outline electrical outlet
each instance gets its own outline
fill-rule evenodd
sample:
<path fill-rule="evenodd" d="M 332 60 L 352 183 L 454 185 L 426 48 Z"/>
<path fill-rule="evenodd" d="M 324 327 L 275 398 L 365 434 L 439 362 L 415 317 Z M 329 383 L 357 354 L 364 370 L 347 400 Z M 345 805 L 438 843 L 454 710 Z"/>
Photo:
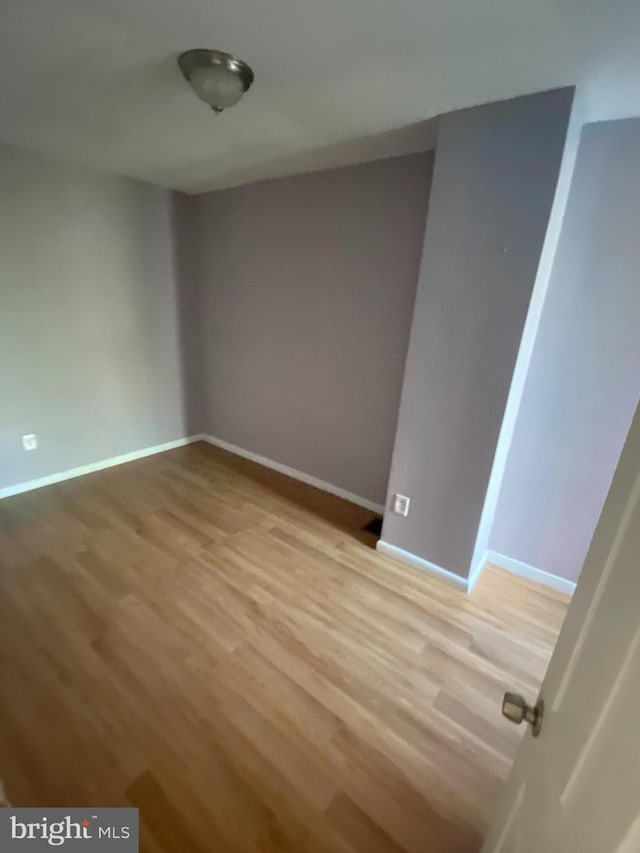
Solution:
<path fill-rule="evenodd" d="M 24 451 L 29 451 L 37 449 L 38 445 L 38 440 L 36 434 L 27 434 L 22 436 L 22 443 Z"/>
<path fill-rule="evenodd" d="M 410 503 L 410 498 L 399 494 L 396 494 L 394 499 L 393 510 L 395 513 L 400 515 L 404 517 L 408 516 Z"/>

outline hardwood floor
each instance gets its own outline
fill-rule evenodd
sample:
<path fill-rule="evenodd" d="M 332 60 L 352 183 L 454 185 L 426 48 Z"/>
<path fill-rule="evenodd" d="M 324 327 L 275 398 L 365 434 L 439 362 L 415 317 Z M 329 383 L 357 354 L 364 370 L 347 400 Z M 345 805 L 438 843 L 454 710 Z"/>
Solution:
<path fill-rule="evenodd" d="M 0 775 L 15 806 L 136 805 L 140 810 L 142 851 L 196 851 L 428 851 L 434 853 L 477 851 L 523 732 L 500 717 L 502 692 L 511 687 L 534 699 L 566 609 L 566 597 L 489 567 L 469 597 L 373 551 L 374 538 L 359 529 L 372 517 L 369 512 L 204 444 L 196 444 L 0 502 Z"/>

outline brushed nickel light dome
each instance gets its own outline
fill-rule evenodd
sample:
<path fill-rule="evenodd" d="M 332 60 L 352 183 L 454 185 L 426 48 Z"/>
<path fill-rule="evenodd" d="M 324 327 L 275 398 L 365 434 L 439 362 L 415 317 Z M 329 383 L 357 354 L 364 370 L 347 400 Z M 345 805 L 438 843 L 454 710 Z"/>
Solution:
<path fill-rule="evenodd" d="M 248 64 L 230 54 L 218 50 L 202 49 L 191 49 L 180 54 L 177 61 L 184 78 L 189 82 L 197 97 L 209 105 L 215 112 L 220 113 L 225 109 L 234 105 L 249 88 L 254 80 L 254 73 Z"/>

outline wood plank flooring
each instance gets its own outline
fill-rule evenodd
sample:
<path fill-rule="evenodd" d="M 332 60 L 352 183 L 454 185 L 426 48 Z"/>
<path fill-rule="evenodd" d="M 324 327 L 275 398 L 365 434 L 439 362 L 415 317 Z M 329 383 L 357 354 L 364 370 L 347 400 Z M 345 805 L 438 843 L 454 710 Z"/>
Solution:
<path fill-rule="evenodd" d="M 509 687 L 534 699 L 567 607 L 566 597 L 489 567 L 469 597 L 373 551 L 374 538 L 360 530 L 372 513 L 207 445 L 196 444 L 0 502 L 0 775 L 15 806 L 136 805 L 140 810 L 142 851 L 323 851 L 464 853 L 477 851 L 523 732 L 500 718 L 501 694 Z"/>

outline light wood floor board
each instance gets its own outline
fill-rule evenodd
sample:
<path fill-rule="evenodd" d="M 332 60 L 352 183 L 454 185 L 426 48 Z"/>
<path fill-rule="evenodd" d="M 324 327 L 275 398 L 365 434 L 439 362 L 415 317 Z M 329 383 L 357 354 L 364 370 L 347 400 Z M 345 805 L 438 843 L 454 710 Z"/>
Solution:
<path fill-rule="evenodd" d="M 0 502 L 0 773 L 11 801 L 18 806 L 136 805 L 140 810 L 142 851 L 279 851 L 467 853 L 477 851 L 523 733 L 500 717 L 501 694 L 509 687 L 535 698 L 567 607 L 565 596 L 490 567 L 469 596 L 375 552 L 373 537 L 360 530 L 372 513 L 210 446 L 195 444 Z"/>

